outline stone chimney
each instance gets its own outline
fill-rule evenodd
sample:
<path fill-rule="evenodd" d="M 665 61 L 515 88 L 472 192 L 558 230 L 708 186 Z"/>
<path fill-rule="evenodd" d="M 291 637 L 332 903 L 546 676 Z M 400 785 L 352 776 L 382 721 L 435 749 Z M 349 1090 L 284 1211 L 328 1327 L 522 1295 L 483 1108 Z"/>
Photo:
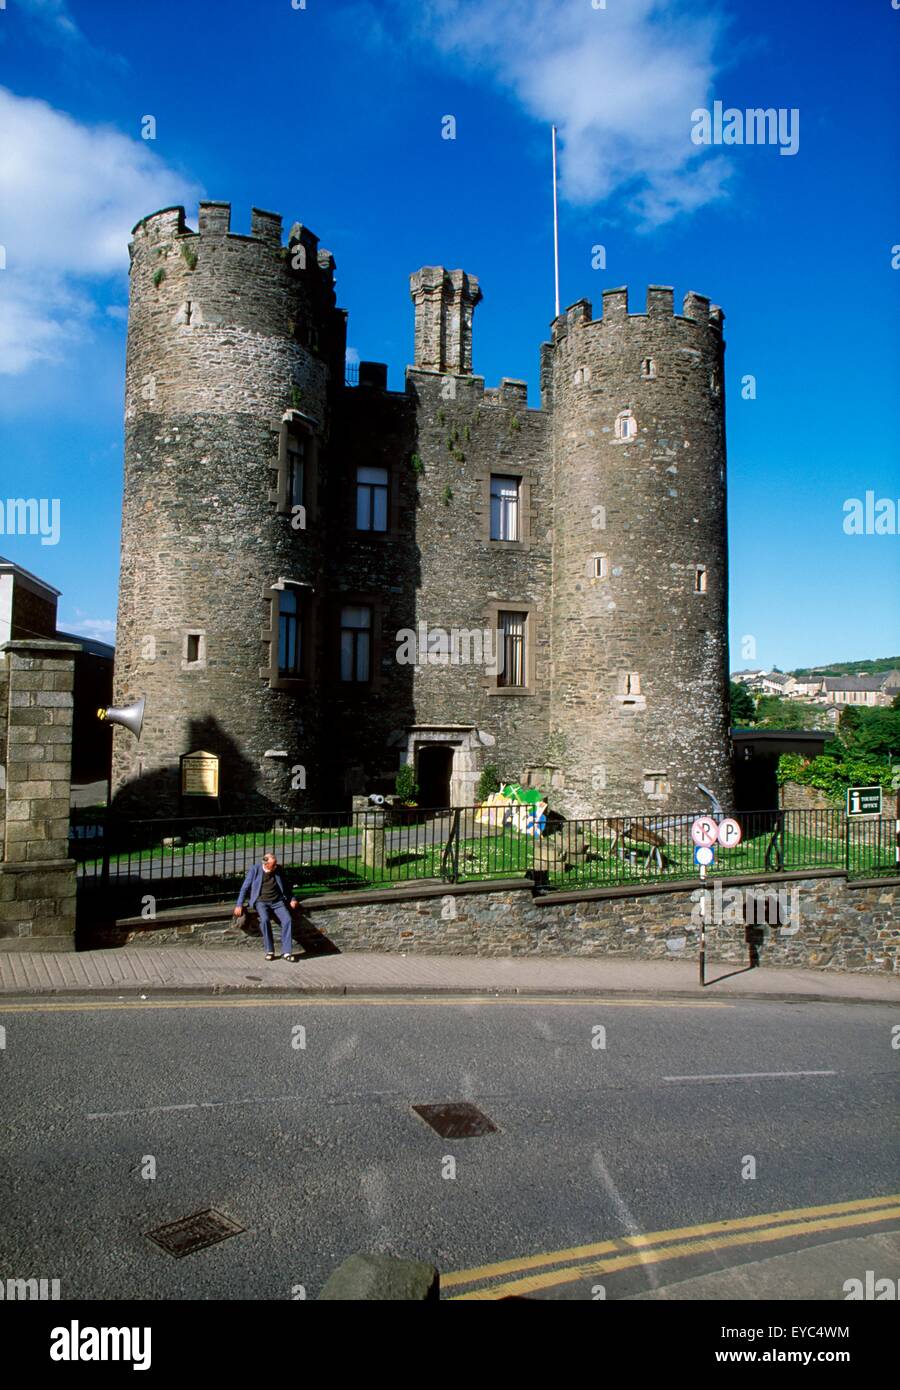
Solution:
<path fill-rule="evenodd" d="M 472 374 L 472 321 L 474 308 L 482 297 L 477 278 L 460 270 L 448 271 L 442 266 L 422 268 L 410 277 L 411 296 L 415 306 L 415 334 L 414 367 L 418 369 L 453 374 Z"/>

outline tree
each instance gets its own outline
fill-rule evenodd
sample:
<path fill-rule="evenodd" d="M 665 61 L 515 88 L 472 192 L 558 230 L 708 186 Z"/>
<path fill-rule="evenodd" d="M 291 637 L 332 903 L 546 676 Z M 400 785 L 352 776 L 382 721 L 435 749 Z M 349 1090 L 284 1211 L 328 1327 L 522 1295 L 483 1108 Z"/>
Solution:
<path fill-rule="evenodd" d="M 760 727 L 793 730 L 807 729 L 811 730 L 829 728 L 826 708 L 794 700 L 787 700 L 777 696 L 761 696 L 757 705 L 757 723 Z"/>
<path fill-rule="evenodd" d="M 733 726 L 745 725 L 753 722 L 756 716 L 756 707 L 752 696 L 745 686 L 731 680 L 730 685 L 730 721 Z"/>
<path fill-rule="evenodd" d="M 849 755 L 868 758 L 875 757 L 886 757 L 889 753 L 900 754 L 900 709 L 888 708 L 856 708 L 846 709 L 842 714 L 839 727 L 840 739 Z"/>

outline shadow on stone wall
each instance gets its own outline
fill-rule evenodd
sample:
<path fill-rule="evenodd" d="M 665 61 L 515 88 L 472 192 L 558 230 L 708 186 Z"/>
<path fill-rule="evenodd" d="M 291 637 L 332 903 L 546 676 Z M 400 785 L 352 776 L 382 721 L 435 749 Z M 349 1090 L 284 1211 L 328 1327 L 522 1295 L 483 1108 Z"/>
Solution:
<path fill-rule="evenodd" d="M 234 814 L 267 816 L 280 814 L 282 806 L 263 786 L 259 769 L 245 756 L 237 742 L 222 727 L 214 716 L 190 721 L 185 751 L 201 750 L 215 754 L 219 759 L 219 798 L 185 798 L 180 797 L 180 764 L 150 771 L 122 785 L 113 796 L 110 806 L 112 817 L 125 817 L 130 821 L 146 819 L 187 817 L 201 824 L 206 817 Z M 121 737 L 132 737 L 123 731 Z"/>

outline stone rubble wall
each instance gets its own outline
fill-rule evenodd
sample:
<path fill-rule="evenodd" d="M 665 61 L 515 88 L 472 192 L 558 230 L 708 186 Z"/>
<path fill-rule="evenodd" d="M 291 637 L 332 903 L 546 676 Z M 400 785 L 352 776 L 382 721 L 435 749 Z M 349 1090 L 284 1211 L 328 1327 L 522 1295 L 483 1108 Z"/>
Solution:
<path fill-rule="evenodd" d="M 507 882 L 489 887 L 434 886 L 413 897 L 399 892 L 306 898 L 295 914 L 295 943 L 315 954 L 327 950 L 492 956 L 579 956 L 677 960 L 696 957 L 699 944 L 697 888 L 688 886 L 672 891 L 624 893 L 602 890 L 582 895 L 536 896 L 529 884 Z M 854 886 L 835 874 L 818 878 L 783 875 L 750 883 L 731 879 L 721 886 L 722 917 L 737 900 L 728 896 L 733 890 L 781 893 L 791 920 L 787 927 L 757 925 L 761 965 L 900 974 L 900 879 Z M 115 927 L 95 928 L 86 943 L 96 946 L 177 944 L 261 948 L 253 914 L 239 921 L 228 916 L 229 908 L 213 912 L 187 909 L 152 922 L 123 921 Z M 748 946 L 743 922 L 725 921 L 708 929 L 708 958 L 747 964 Z"/>

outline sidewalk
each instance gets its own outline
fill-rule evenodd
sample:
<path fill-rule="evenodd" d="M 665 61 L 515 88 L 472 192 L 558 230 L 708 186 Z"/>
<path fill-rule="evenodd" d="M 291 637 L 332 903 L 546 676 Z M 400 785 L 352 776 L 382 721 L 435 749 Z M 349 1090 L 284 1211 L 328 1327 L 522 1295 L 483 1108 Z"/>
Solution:
<path fill-rule="evenodd" d="M 516 957 L 436 956 L 354 952 L 267 963 L 260 952 L 243 949 L 177 947 L 129 947 L 74 953 L 0 953 L 0 997 L 77 995 L 122 996 L 232 993 L 329 995 L 356 994 L 492 995 L 549 994 L 596 997 L 614 995 L 713 1000 L 744 997 L 780 1000 L 831 1000 L 900 1003 L 900 976 L 761 967 L 751 971 L 729 962 L 707 963 L 707 988 L 699 987 L 697 961 L 650 961 L 603 957 Z"/>

